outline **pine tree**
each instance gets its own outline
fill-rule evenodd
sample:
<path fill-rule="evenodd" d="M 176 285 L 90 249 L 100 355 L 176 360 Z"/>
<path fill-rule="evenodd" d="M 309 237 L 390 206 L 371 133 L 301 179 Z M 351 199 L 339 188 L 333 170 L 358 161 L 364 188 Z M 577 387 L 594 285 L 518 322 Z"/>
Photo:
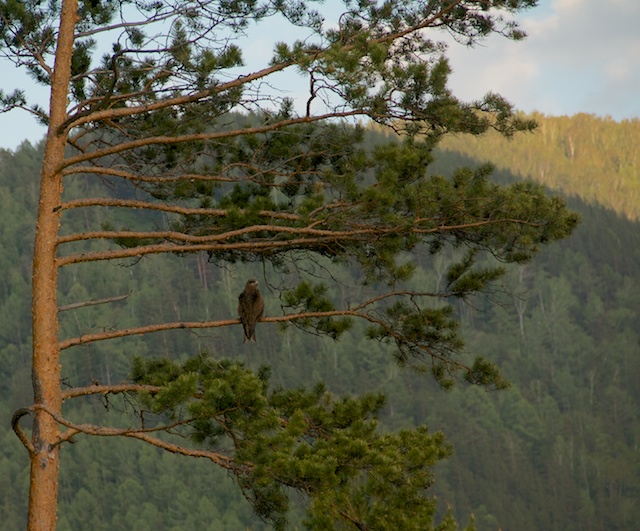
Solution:
<path fill-rule="evenodd" d="M 491 129 L 507 136 L 535 127 L 495 93 L 471 104 L 459 100 L 447 89 L 448 65 L 439 34 L 448 33 L 469 46 L 495 32 L 517 40 L 525 35 L 505 15 L 536 5 L 534 0 L 463 0 L 346 2 L 341 15 L 328 22 L 312 1 L 57 1 L 0 1 L 2 52 L 51 90 L 49 109 L 30 104 L 21 90 L 0 94 L 2 109 L 24 108 L 48 124 L 36 229 L 33 268 L 33 405 L 15 412 L 12 425 L 31 457 L 29 529 L 55 529 L 59 448 L 79 435 L 134 437 L 169 451 L 207 459 L 231 472 L 258 514 L 283 528 L 291 489 L 309 498 L 307 525 L 317 528 L 432 528 L 434 503 L 425 493 L 431 481 L 430 466 L 449 452 L 440 434 L 428 434 L 425 428 L 384 435 L 375 430 L 382 397 L 335 398 L 322 387 L 309 390 L 270 390 L 267 372 L 253 373 L 240 363 L 208 359 L 198 353 L 185 363 L 136 359 L 128 382 L 61 389 L 61 351 L 89 343 L 171 329 L 208 328 L 240 324 L 238 320 L 158 323 L 59 339 L 58 271 L 80 264 L 141 258 L 158 253 L 204 253 L 213 265 L 255 261 L 295 273 L 299 281 L 281 292 L 283 315 L 263 317 L 261 327 L 286 322 L 337 340 L 357 318 L 368 322 L 368 339 L 386 343 L 400 364 L 431 373 L 445 387 L 459 377 L 470 383 L 500 388 L 506 385 L 496 366 L 481 357 L 466 365 L 451 301 L 482 292 L 504 269 L 478 263 L 487 254 L 504 263 L 528 261 L 542 244 L 568 236 L 578 220 L 565 204 L 529 182 L 501 187 L 490 182 L 490 168 L 460 169 L 451 179 L 428 173 L 434 146 L 448 132 L 479 135 Z M 148 427 L 142 414 L 136 427 L 118 428 L 73 422 L 63 416 L 62 403 L 81 396 L 125 394 L 165 420 L 163 425 Z M 239 39 L 282 19 L 305 36 L 276 43 L 270 61 L 258 69 L 246 68 Z M 413 271 L 412 257 L 419 252 L 442 253 L 452 248 L 458 257 L 438 291 L 410 291 L 402 287 Z M 307 265 L 320 269 L 356 266 L 363 284 L 383 287 L 339 307 Z M 64 231 L 65 221 L 88 209 L 107 209 L 108 221 L 79 233 Z M 103 197 L 63 196 L 64 182 L 82 178 L 105 183 Z M 279 84 L 282 72 L 295 72 L 308 86 L 300 109 Z M 399 133 L 401 140 L 371 147 L 366 144 L 366 125 L 375 123 Z M 34 418 L 30 437 L 20 423 L 25 415 Z M 159 218 L 136 216 L 136 212 L 163 213 Z M 157 433 L 179 434 L 178 443 Z M 454 525 L 447 516 L 440 528 Z"/>

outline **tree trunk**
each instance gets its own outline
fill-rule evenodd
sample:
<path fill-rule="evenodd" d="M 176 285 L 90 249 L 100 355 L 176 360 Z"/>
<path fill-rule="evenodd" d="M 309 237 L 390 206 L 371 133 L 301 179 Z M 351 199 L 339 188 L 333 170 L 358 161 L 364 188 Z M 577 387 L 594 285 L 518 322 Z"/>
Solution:
<path fill-rule="evenodd" d="M 60 131 L 60 125 L 65 121 L 71 62 L 77 13 L 77 0 L 65 0 L 62 5 L 55 63 L 52 78 L 50 109 L 50 120 L 42 170 L 34 249 L 32 309 L 33 319 L 33 355 L 32 376 L 35 409 L 32 442 L 28 526 L 29 531 L 50 531 L 56 528 L 59 460 L 59 426 L 53 417 L 38 406 L 43 406 L 56 413 L 61 413 L 62 404 L 60 382 L 60 353 L 58 336 L 57 277 L 56 249 L 60 218 L 59 208 L 62 190 L 61 164 L 63 159 L 67 133 Z"/>

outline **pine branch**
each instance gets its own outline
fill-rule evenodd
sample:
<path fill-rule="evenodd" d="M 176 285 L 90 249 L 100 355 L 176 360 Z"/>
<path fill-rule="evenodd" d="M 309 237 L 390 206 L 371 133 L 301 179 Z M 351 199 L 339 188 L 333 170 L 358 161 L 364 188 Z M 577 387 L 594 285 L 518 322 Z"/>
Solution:
<path fill-rule="evenodd" d="M 106 395 L 107 394 L 116 394 L 130 392 L 139 392 L 156 393 L 162 390 L 162 387 L 158 386 L 134 384 L 117 384 L 115 385 L 94 385 L 68 389 L 62 392 L 62 400 L 65 400 L 82 396 L 86 396 L 98 394 Z"/>
<path fill-rule="evenodd" d="M 259 242 L 253 241 L 229 243 L 192 243 L 183 245 L 171 243 L 163 243 L 123 249 L 82 253 L 59 257 L 56 261 L 58 267 L 63 267 L 67 265 L 97 261 L 139 257 L 150 254 L 171 253 L 189 253 L 203 251 L 219 252 L 238 251 L 243 251 L 251 253 L 271 253 L 312 247 L 316 248 L 324 246 L 328 247 L 339 239 L 343 241 L 360 239 L 366 234 L 382 234 L 376 230 L 352 232 L 350 238 L 343 237 L 339 238 L 335 233 L 324 236 L 295 238 L 281 241 L 267 241 Z M 246 233 L 245 229 L 235 231 L 230 231 L 214 239 L 221 241 L 233 234 Z M 119 237 L 127 238 L 127 232 L 123 231 Z M 291 232 L 288 230 L 280 230 L 277 232 Z M 254 229 L 260 230 L 257 225 Z M 264 230 L 270 226 L 265 226 Z"/>
<path fill-rule="evenodd" d="M 80 39 L 106 32 L 111 32 L 118 29 L 135 28 L 142 27 L 164 21 L 171 18 L 171 17 L 178 16 L 187 10 L 182 9 L 176 9 L 165 14 L 158 16 L 153 16 L 146 19 L 133 22 L 123 22 L 95 28 L 90 30 L 76 33 L 75 39 Z"/>
<path fill-rule="evenodd" d="M 280 323 L 293 322 L 301 320 L 341 317 L 352 317 L 361 318 L 375 325 L 382 327 L 389 336 L 399 343 L 409 343 L 423 352 L 431 358 L 436 359 L 459 370 L 470 371 L 470 367 L 440 354 L 428 346 L 413 341 L 409 341 L 389 324 L 366 309 L 376 303 L 392 297 L 405 296 L 429 296 L 446 297 L 446 294 L 438 294 L 424 293 L 418 294 L 407 291 L 389 293 L 372 298 L 352 308 L 326 311 L 314 311 L 302 312 L 270 317 L 263 317 L 257 322 L 266 323 Z M 216 328 L 240 324 L 240 319 L 227 319 L 215 321 L 190 322 L 184 321 L 168 322 L 83 335 L 67 339 L 60 342 L 60 351 L 74 346 L 85 345 L 94 342 L 170 330 Z"/>
<path fill-rule="evenodd" d="M 88 166 L 74 166 L 66 169 L 61 172 L 63 176 L 82 174 L 102 175 L 118 177 L 134 183 L 157 184 L 162 184 L 199 181 L 204 182 L 225 183 L 252 182 L 265 186 L 280 187 L 279 183 L 268 183 L 263 179 L 258 178 L 267 172 L 255 164 L 239 161 L 228 164 L 222 168 L 218 169 L 216 175 L 196 173 L 183 173 L 173 176 L 157 176 L 145 175 L 115 168 L 94 165 Z M 284 167 L 292 164 L 297 160 L 308 157 L 308 152 L 280 161 L 279 165 Z M 238 170 L 243 170 L 247 173 L 254 172 L 253 176 L 240 178 L 236 176 L 228 177 L 222 176 Z M 87 132 L 83 132 L 69 141 L 79 152 L 87 153 L 87 149 L 76 145 L 76 141 Z M 271 167 L 268 171 L 272 175 L 277 175 L 289 177 L 296 174 L 296 172 L 288 171 L 277 174 Z M 304 174 L 309 175 L 311 171 L 305 169 Z"/>
<path fill-rule="evenodd" d="M 203 457 L 228 470 L 234 470 L 238 468 L 232 458 L 220 453 L 211 451 L 192 449 L 158 439 L 148 434 L 152 432 L 165 431 L 176 425 L 185 424 L 191 421 L 181 421 L 168 426 L 164 426 L 153 428 L 141 429 L 129 428 L 125 429 L 113 428 L 88 424 L 76 424 L 66 419 L 44 404 L 34 404 L 30 409 L 44 411 L 61 425 L 67 427 L 68 431 L 62 434 L 58 443 L 66 442 L 79 433 L 95 436 L 110 437 L 128 437 L 138 439 L 173 453 L 194 457 Z"/>
<path fill-rule="evenodd" d="M 305 227 L 292 227 L 273 225 L 255 225 L 212 235 L 196 236 L 174 231 L 140 232 L 116 231 L 100 231 L 74 234 L 58 238 L 59 244 L 92 239 L 134 238 L 139 239 L 166 239 L 186 243 L 182 244 L 168 242 L 144 245 L 129 248 L 71 254 L 57 258 L 57 267 L 64 267 L 71 264 L 140 257 L 151 254 L 172 253 L 190 253 L 203 251 L 218 252 L 240 251 L 267 254 L 299 249 L 319 248 L 366 240 L 399 234 L 442 235 L 495 224 L 513 224 L 540 228 L 541 224 L 513 218 L 501 218 L 476 221 L 457 225 L 442 225 L 424 228 L 418 226 L 408 227 L 365 225 L 361 228 L 345 230 L 317 229 L 316 225 L 325 221 L 320 220 Z M 226 243 L 229 239 L 254 234 L 262 232 L 298 236 L 287 239 L 241 241 Z M 221 215 L 216 209 L 210 209 L 213 215 Z M 465 243 L 466 237 L 459 236 L 461 243 Z M 264 213 L 270 215 L 269 210 Z"/>
<path fill-rule="evenodd" d="M 135 200 L 104 198 L 83 198 L 64 202 L 60 205 L 59 210 L 65 210 L 79 208 L 84 208 L 97 206 L 106 207 L 115 207 L 161 211 L 183 215 L 196 215 L 216 217 L 225 217 L 229 215 L 228 209 L 203 208 L 185 207 L 163 203 L 157 203 Z M 255 213 L 268 218 L 295 221 L 301 219 L 299 215 L 285 212 L 281 212 L 269 210 L 261 210 Z M 246 215 L 246 210 L 239 210 L 238 215 Z"/>
<path fill-rule="evenodd" d="M 78 127 L 86 123 L 97 122 L 103 120 L 132 116 L 146 113 L 152 111 L 195 102 L 209 98 L 212 94 L 224 92 L 276 73 L 296 64 L 296 61 L 283 61 L 248 75 L 239 77 L 229 82 L 220 84 L 211 90 L 201 91 L 191 95 L 169 98 L 149 104 L 87 113 L 81 112 L 74 116 L 70 116 L 65 123 L 61 126 L 60 131 L 69 130 L 74 127 Z M 416 32 L 434 25 L 436 21 L 443 17 L 465 0 L 456 0 L 428 18 L 401 31 L 384 35 L 370 41 L 374 43 L 384 43 L 393 42 Z M 328 50 L 314 50 L 313 55 L 316 60 L 321 58 Z M 348 51 L 354 48 L 354 44 L 344 44 L 341 49 Z M 343 113 L 336 113 L 332 116 L 343 116 Z M 361 111 L 355 114 L 366 114 Z"/>
<path fill-rule="evenodd" d="M 206 133 L 197 133 L 174 136 L 160 136 L 144 138 L 128 141 L 124 141 L 114 146 L 97 150 L 91 153 L 78 155 L 66 159 L 59 170 L 63 170 L 73 165 L 103 157 L 114 155 L 142 147 L 159 144 L 167 145 L 232 138 L 240 136 L 266 133 L 278 130 L 292 125 L 313 123 L 338 118 L 346 118 L 371 114 L 368 110 L 357 109 L 352 111 L 332 112 L 316 116 L 292 118 L 261 126 Z M 131 110 L 127 107 L 119 110 Z M 155 105 L 151 103 L 148 107 Z M 100 114 L 101 112 L 91 114 Z"/>
<path fill-rule="evenodd" d="M 112 167 L 90 166 L 76 166 L 66 169 L 62 172 L 63 176 L 67 176 L 77 174 L 84 174 L 104 175 L 118 177 L 136 183 L 150 183 L 154 184 L 175 183 L 185 181 L 237 182 L 238 180 L 232 177 L 223 177 L 219 175 L 214 176 L 195 173 L 184 173 L 173 177 L 159 176 L 149 176 L 118 169 Z M 219 172 L 220 173 L 233 169 L 229 167 Z M 240 163 L 232 166 L 239 167 Z M 76 148 L 80 151 L 82 149 Z"/>
<path fill-rule="evenodd" d="M 149 112 L 192 103 L 209 98 L 213 94 L 219 93 L 239 87 L 245 84 L 262 78 L 285 69 L 293 65 L 293 60 L 276 64 L 245 76 L 241 76 L 229 82 L 218 85 L 214 88 L 200 91 L 190 95 L 171 97 L 143 105 L 96 111 L 92 111 L 87 113 L 81 112 L 74 116 L 70 116 L 65 123 L 61 125 L 60 132 L 89 123 L 144 114 Z"/>

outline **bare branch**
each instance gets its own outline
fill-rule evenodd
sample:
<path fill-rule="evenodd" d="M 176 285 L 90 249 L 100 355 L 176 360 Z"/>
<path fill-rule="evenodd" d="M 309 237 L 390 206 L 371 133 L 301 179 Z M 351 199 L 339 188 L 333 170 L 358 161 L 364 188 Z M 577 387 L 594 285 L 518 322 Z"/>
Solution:
<path fill-rule="evenodd" d="M 153 332 L 180 329 L 190 329 L 213 328 L 231 325 L 240 323 L 239 319 L 227 319 L 229 320 L 196 322 L 173 322 L 142 326 L 134 328 L 89 334 L 65 340 L 60 342 L 60 346 L 61 350 L 74 346 L 79 345 L 87 344 L 92 342 L 134 335 L 140 335 Z"/>
<path fill-rule="evenodd" d="M 100 299 L 96 299 L 60 306 L 58 310 L 60 312 L 71 310 L 79 308 L 103 304 L 125 300 L 129 297 L 130 293 L 125 295 L 123 295 Z"/>

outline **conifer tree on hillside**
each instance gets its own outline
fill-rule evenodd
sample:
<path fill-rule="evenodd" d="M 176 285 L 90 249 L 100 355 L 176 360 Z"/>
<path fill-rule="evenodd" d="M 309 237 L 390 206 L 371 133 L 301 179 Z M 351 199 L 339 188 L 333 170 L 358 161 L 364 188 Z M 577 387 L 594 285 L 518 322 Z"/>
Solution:
<path fill-rule="evenodd" d="M 309 498 L 307 525 L 317 528 L 432 528 L 434 505 L 426 493 L 431 481 L 430 466 L 449 451 L 441 436 L 419 429 L 383 435 L 375 431 L 380 396 L 334 399 L 321 386 L 309 391 L 271 391 L 266 373 L 255 374 L 239 364 L 196 356 L 184 363 L 135 358 L 130 381 L 107 385 L 99 382 L 62 390 L 60 352 L 79 345 L 171 329 L 207 328 L 240 324 L 237 320 L 162 323 L 59 338 L 57 290 L 60 270 L 97 262 L 138 259 L 158 253 L 205 253 L 212 264 L 256 261 L 294 269 L 300 260 L 332 261 L 335 266 L 358 265 L 364 283 L 387 286 L 374 296 L 337 307 L 314 277 L 299 270 L 300 282 L 282 294 L 283 315 L 263 317 L 261 327 L 287 322 L 337 339 L 356 318 L 368 322 L 368 339 L 388 343 L 399 363 L 432 373 L 445 387 L 458 376 L 469 382 L 498 388 L 505 385 L 496 367 L 480 357 L 471 365 L 463 364 L 456 320 L 447 301 L 483 291 L 503 270 L 476 266 L 477 258 L 486 252 L 507 263 L 527 261 L 543 244 L 569 235 L 577 220 L 564 204 L 530 183 L 501 187 L 488 182 L 489 168 L 461 169 L 451 180 L 427 174 L 432 149 L 442 135 L 452 132 L 479 135 L 491 128 L 508 136 L 535 125 L 516 116 L 508 103 L 494 93 L 472 103 L 461 102 L 447 89 L 448 66 L 440 35 L 447 33 L 468 46 L 495 32 L 516 40 L 524 36 L 509 16 L 536 4 L 535 0 L 346 1 L 339 16 L 312 1 L 258 0 L 0 1 L 1 52 L 51 91 L 49 109 L 30 103 L 21 90 L 0 93 L 2 109 L 24 108 L 48 124 L 38 209 L 33 262 L 33 404 L 14 413 L 13 426 L 31 458 L 29 528 L 52 530 L 56 522 L 59 451 L 79 434 L 133 437 L 176 453 L 205 458 L 229 471 L 259 515 L 283 527 L 291 488 Z M 163 424 L 112 427 L 73 422 L 64 416 L 62 404 L 80 396 L 127 393 L 165 420 Z M 439 291 L 409 292 L 401 283 L 411 275 L 410 253 L 420 248 L 435 254 L 450 248 L 463 249 Z M 275 22 L 289 25 L 267 61 L 258 67 L 245 66 L 241 43 Z M 365 150 L 362 125 L 370 121 L 391 128 L 404 140 Z M 85 209 L 105 209 L 108 221 L 79 233 L 65 230 L 65 221 Z M 106 184 L 101 197 L 63 196 L 64 183 L 80 176 Z M 122 226 L 140 211 L 162 212 L 161 223 Z M 290 80 L 284 74 L 296 75 L 307 87 L 298 105 L 287 96 Z M 34 420 L 30 435 L 22 422 L 27 415 Z"/>

